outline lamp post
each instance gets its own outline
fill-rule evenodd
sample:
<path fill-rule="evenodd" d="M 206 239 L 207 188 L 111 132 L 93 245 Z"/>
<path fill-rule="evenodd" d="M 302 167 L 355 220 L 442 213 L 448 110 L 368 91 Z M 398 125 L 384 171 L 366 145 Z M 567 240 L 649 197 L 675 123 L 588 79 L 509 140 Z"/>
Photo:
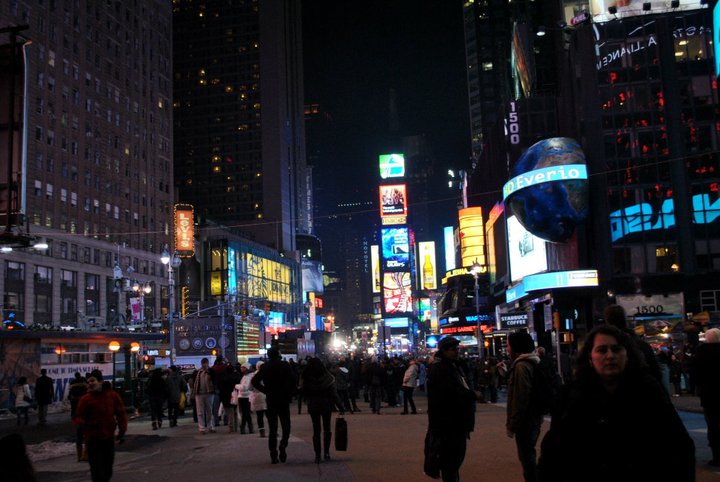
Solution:
<path fill-rule="evenodd" d="M 160 258 L 162 263 L 163 264 L 168 266 L 168 317 L 169 339 L 171 364 L 174 365 L 176 357 L 175 342 L 175 325 L 174 321 L 175 301 L 175 286 L 174 271 L 180 264 L 180 259 L 175 255 L 171 256 L 166 246 Z"/>
<path fill-rule="evenodd" d="M 151 285 L 147 282 L 142 285 L 136 280 L 133 284 L 132 287 L 133 292 L 140 297 L 140 325 L 143 326 L 145 319 L 145 314 L 144 297 L 149 294 L 152 290 Z"/>
<path fill-rule="evenodd" d="M 474 291 L 477 322 L 477 337 L 478 357 L 480 362 L 482 362 L 484 358 L 484 343 L 480 317 L 480 309 L 479 286 L 479 275 L 482 270 L 482 266 L 475 260 L 470 271 L 474 278 Z"/>
<path fill-rule="evenodd" d="M 120 347 L 120 343 L 117 341 L 111 341 L 107 347 L 112 351 L 113 358 L 112 365 L 112 386 L 114 390 L 116 387 L 115 377 L 116 371 L 116 354 Z"/>

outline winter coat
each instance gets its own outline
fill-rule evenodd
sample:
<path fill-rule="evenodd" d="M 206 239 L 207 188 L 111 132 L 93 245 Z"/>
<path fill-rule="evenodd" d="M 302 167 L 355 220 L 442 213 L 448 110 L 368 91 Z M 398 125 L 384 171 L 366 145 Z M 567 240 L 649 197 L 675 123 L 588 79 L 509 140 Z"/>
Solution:
<path fill-rule="evenodd" d="M 221 376 L 220 380 L 219 389 L 219 395 L 221 403 L 225 406 L 231 405 L 231 400 L 232 394 L 239 382 L 241 382 L 241 376 L 238 372 L 234 372 L 230 373 L 225 373 Z"/>
<path fill-rule="evenodd" d="M 35 395 L 38 405 L 47 405 L 52 403 L 54 396 L 53 379 L 45 375 L 38 377 L 35 383 Z"/>
<path fill-rule="evenodd" d="M 80 399 L 87 393 L 88 386 L 83 378 L 76 378 L 71 382 L 68 395 L 71 405 L 71 417 L 74 417 Z"/>
<path fill-rule="evenodd" d="M 187 392 L 187 384 L 185 380 L 180 372 L 171 372 L 167 379 L 168 393 L 168 403 L 180 403 L 180 392 Z"/>
<path fill-rule="evenodd" d="M 697 348 L 696 354 L 693 364 L 693 379 L 697 387 L 702 406 L 706 408 L 713 408 L 720 411 L 720 343 L 704 343 Z"/>
<path fill-rule="evenodd" d="M 419 369 L 416 363 L 412 363 L 407 369 L 404 374 L 402 385 L 404 387 L 413 388 L 417 386 L 417 382 L 419 373 Z"/>
<path fill-rule="evenodd" d="M 251 383 L 254 388 L 266 394 L 268 406 L 288 404 L 290 403 L 297 386 L 297 380 L 293 371 L 288 363 L 278 358 L 272 358 L 262 366 L 251 379 Z"/>
<path fill-rule="evenodd" d="M 562 389 L 558 410 L 553 416 L 551 427 L 542 442 L 539 463 L 540 481 L 545 482 L 599 482 L 616 481 L 691 482 L 695 480 L 695 459 L 694 444 L 663 387 L 651 376 L 643 371 L 634 375 L 626 374 L 615 392 L 609 393 L 595 373 Z"/>
<path fill-rule="evenodd" d="M 201 368 L 197 373 L 194 382 L 193 389 L 192 391 L 193 395 L 202 395 L 213 394 L 215 393 L 215 389 L 213 381 L 213 377 L 209 370 L 203 369 Z"/>
<path fill-rule="evenodd" d="M 152 376 L 148 381 L 145 389 L 145 393 L 148 399 L 164 400 L 168 398 L 168 385 L 166 381 L 161 377 L 156 376 Z"/>
<path fill-rule="evenodd" d="M 124 402 L 118 393 L 112 389 L 108 382 L 104 382 L 101 391 L 90 391 L 80 399 L 73 422 L 82 427 L 85 440 L 110 440 L 114 438 L 116 427 L 121 435 L 127 431 L 127 416 Z"/>
<path fill-rule="evenodd" d="M 30 399 L 32 398 L 31 390 L 28 384 L 21 385 L 15 385 L 14 389 L 15 401 L 15 408 L 23 408 L 31 406 L 30 402 L 26 401 L 25 402 L 25 398 Z"/>
<path fill-rule="evenodd" d="M 303 376 L 301 383 L 301 392 L 304 399 L 306 401 L 308 413 L 312 415 L 327 413 L 331 412 L 335 404 L 337 397 L 335 378 L 326 370 L 318 377 Z"/>
<path fill-rule="evenodd" d="M 249 399 L 251 393 L 252 387 L 251 383 L 255 372 L 251 373 L 247 373 L 243 375 L 238 385 L 238 398 L 244 398 Z"/>
<path fill-rule="evenodd" d="M 539 357 L 533 353 L 519 355 L 513 362 L 510 368 L 507 389 L 507 406 L 506 427 L 508 431 L 515 433 L 519 430 L 539 426 L 542 422 L 542 415 L 533 411 L 531 405 L 531 394 L 533 381 L 534 371 L 540 361 Z"/>
<path fill-rule="evenodd" d="M 267 410 L 267 404 L 266 395 L 253 387 L 251 382 L 250 404 L 252 412 L 255 412 Z M 256 371 L 248 375 L 252 378 L 262 366 L 265 362 L 258 361 L 255 366 Z"/>
<path fill-rule="evenodd" d="M 469 387 L 459 368 L 453 361 L 436 355 L 435 359 L 431 365 L 428 374 L 427 386 L 429 431 L 435 436 L 465 434 L 474 431 L 474 420 L 476 395 Z"/>

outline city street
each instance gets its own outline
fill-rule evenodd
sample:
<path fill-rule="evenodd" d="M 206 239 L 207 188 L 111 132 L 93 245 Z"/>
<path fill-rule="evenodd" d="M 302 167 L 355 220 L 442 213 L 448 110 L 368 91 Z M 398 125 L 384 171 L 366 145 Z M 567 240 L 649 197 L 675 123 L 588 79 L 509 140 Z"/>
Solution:
<path fill-rule="evenodd" d="M 190 416 L 186 416 L 177 427 L 152 431 L 148 417 L 140 417 L 130 422 L 126 443 L 118 448 L 113 481 L 163 481 L 180 480 L 191 481 L 212 480 L 216 482 L 241 480 L 250 481 L 361 481 L 429 480 L 422 472 L 422 445 L 427 424 L 425 396 L 416 396 L 421 413 L 417 415 L 400 415 L 401 408 L 384 408 L 381 415 L 374 415 L 361 403 L 362 412 L 347 416 L 349 428 L 349 449 L 344 453 L 332 452 L 333 461 L 313 464 L 313 457 L 310 417 L 305 413 L 297 415 L 297 406 L 293 406 L 293 427 L 286 464 L 270 465 L 266 439 L 260 438 L 257 433 L 245 435 L 227 433 L 227 427 L 220 426 L 216 434 L 200 435 Z M 469 442 L 467 456 L 461 471 L 463 480 L 495 482 L 522 480 L 513 441 L 506 437 L 504 425 L 505 407 L 501 404 L 479 404 L 475 432 Z M 48 451 L 34 464 L 41 481 L 89 481 L 88 465 L 76 461 L 67 412 L 52 415 L 50 426 L 40 429 L 31 424 L 20 431 L 31 446 L 31 451 Z M 704 420 L 700 413 L 682 411 L 681 415 L 695 441 L 698 464 L 698 481 L 720 481 L 720 471 L 704 465 L 710 457 L 705 438 Z M 697 410 L 696 397 L 683 397 L 677 401 L 679 406 Z M 3 420 L 0 424 L 2 435 L 15 430 L 15 420 Z M 40 443 L 44 440 L 55 440 L 54 444 Z M 658 454 L 658 463 L 662 463 L 662 454 Z"/>

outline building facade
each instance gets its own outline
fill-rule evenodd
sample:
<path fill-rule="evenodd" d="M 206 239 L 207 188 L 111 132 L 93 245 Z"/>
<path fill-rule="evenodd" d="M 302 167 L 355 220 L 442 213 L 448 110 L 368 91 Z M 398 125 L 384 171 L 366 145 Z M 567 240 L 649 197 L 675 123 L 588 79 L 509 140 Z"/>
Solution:
<path fill-rule="evenodd" d="M 287 253 L 296 250 L 294 237 L 297 232 L 310 233 L 309 194 L 305 155 L 300 3 L 288 0 L 228 2 L 177 1 L 173 5 L 175 70 L 174 76 L 175 146 L 176 176 L 180 199 L 194 205 L 199 217 L 242 229 L 256 241 Z"/>
<path fill-rule="evenodd" d="M 46 238 L 48 250 L 17 249 L 8 251 L 13 243 L 7 243 L 0 259 L 4 268 L 0 280 L 5 320 L 11 312 L 26 324 L 62 325 L 111 324 L 119 322 L 129 308 L 137 306 L 137 297 L 123 292 L 112 275 L 117 264 L 127 278 L 151 284 L 151 294 L 142 300 L 152 318 L 159 318 L 167 277 L 160 262 L 160 254 L 171 240 L 173 192 L 172 90 L 171 77 L 172 66 L 171 9 L 167 2 L 153 1 L 129 4 L 122 2 L 97 2 L 11 1 L 0 4 L 0 26 L 28 25 L 15 40 L 25 54 L 21 72 L 24 88 L 15 93 L 22 98 L 22 109 L 15 109 L 14 121 L 22 135 L 16 135 L 15 150 L 22 175 L 17 190 L 26 223 L 19 222 L 12 229 Z M 9 36 L 0 37 L 8 52 Z"/>

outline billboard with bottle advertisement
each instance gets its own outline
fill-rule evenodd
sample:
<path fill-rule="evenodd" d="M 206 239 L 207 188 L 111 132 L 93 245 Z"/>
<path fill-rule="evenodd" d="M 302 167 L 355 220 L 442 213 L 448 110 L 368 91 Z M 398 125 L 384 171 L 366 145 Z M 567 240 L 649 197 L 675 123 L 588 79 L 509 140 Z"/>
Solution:
<path fill-rule="evenodd" d="M 372 277 L 372 287 L 373 293 L 381 293 L 381 277 L 380 264 L 379 245 L 371 245 L 370 252 L 371 269 Z"/>
<path fill-rule="evenodd" d="M 432 290 L 437 289 L 437 268 L 435 248 L 435 244 L 434 240 L 429 242 L 421 242 L 417 245 L 419 246 L 418 251 L 420 289 L 427 290 Z"/>

